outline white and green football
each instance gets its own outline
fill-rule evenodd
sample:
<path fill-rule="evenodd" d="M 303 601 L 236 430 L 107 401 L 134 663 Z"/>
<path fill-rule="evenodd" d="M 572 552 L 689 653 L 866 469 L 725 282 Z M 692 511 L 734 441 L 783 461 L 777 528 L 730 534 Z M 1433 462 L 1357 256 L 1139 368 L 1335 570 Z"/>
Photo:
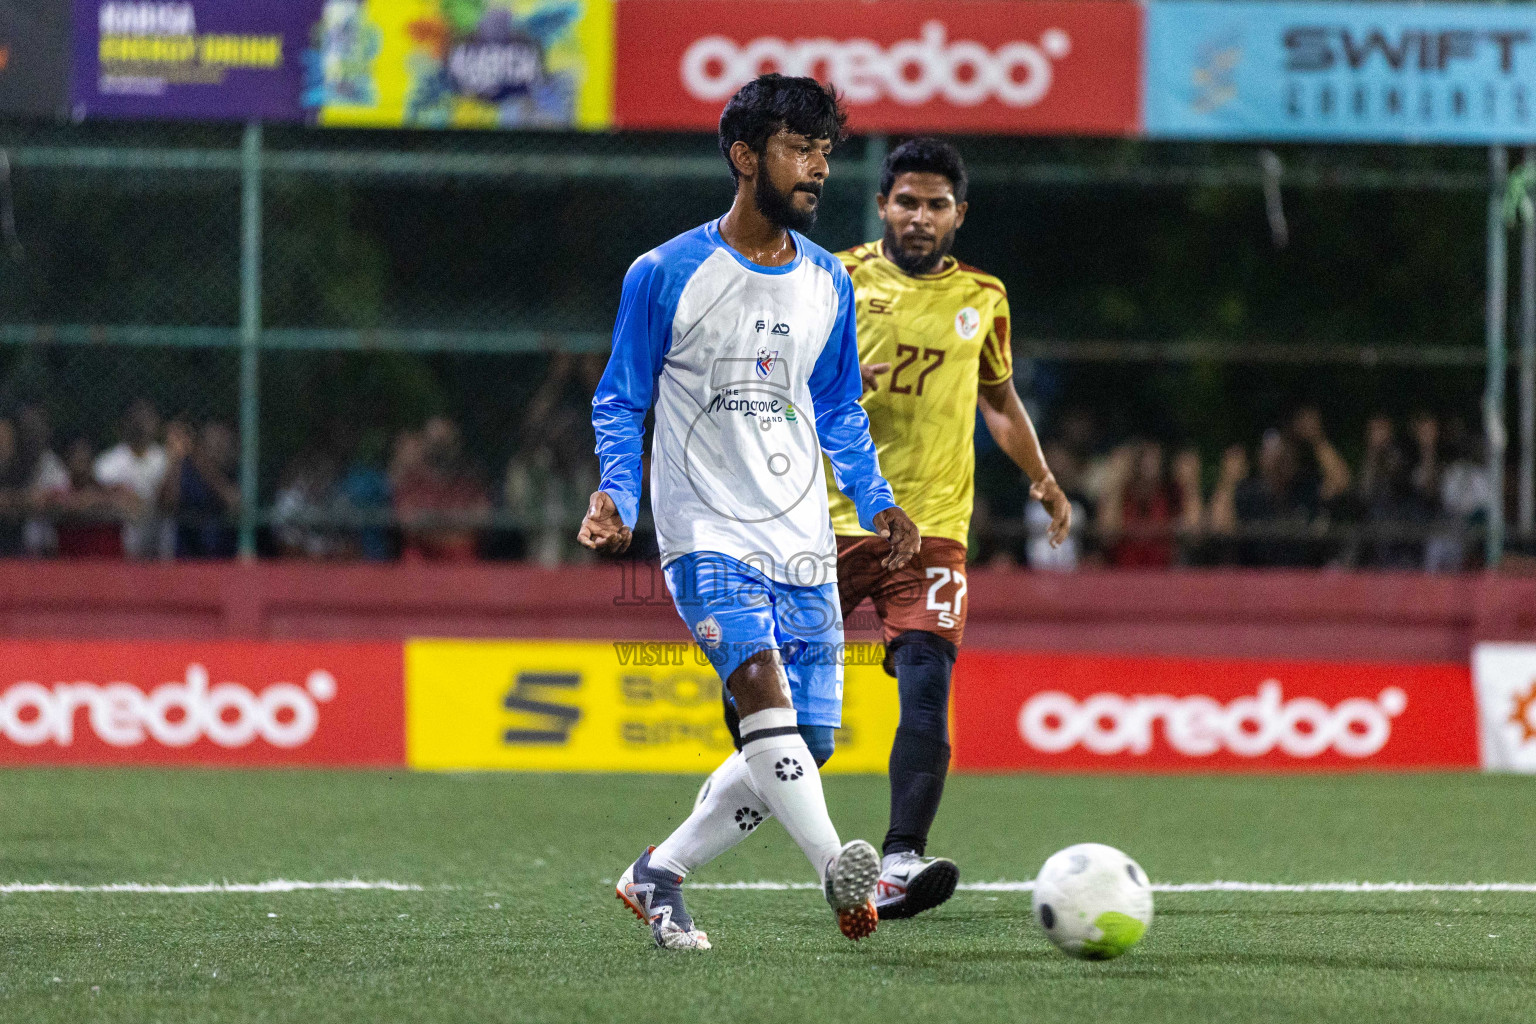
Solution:
<path fill-rule="evenodd" d="M 1099 843 L 1082 843 L 1065 848 L 1050 857 L 1038 872 L 1033 893 L 1033 914 L 1050 940 L 1066 954 L 1082 959 L 1103 960 L 1120 957 L 1143 938 L 1153 918 L 1153 897 L 1146 874 L 1137 863 L 1121 851 Z"/>

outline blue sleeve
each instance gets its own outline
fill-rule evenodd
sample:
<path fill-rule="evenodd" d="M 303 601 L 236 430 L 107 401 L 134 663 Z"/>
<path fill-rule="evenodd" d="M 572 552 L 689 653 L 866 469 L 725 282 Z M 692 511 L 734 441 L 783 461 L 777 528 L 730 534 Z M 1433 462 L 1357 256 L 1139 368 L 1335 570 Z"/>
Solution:
<path fill-rule="evenodd" d="M 896 504 L 890 486 L 880 472 L 875 446 L 870 435 L 866 413 L 858 402 L 862 394 L 852 283 L 840 264 L 837 268 L 838 314 L 833 330 L 811 373 L 809 387 L 816 411 L 816 424 L 821 446 L 831 463 L 838 488 L 854 502 L 861 527 L 874 531 L 873 515 Z"/>
<path fill-rule="evenodd" d="M 650 253 L 635 262 L 626 274 L 614 329 L 611 355 L 593 398 L 593 423 L 601 469 L 600 489 L 612 496 L 624 524 L 633 528 L 637 520 L 641 490 L 641 460 L 645 417 L 654 400 L 656 382 L 670 341 L 671 317 L 664 300 L 666 275 L 656 254 Z"/>

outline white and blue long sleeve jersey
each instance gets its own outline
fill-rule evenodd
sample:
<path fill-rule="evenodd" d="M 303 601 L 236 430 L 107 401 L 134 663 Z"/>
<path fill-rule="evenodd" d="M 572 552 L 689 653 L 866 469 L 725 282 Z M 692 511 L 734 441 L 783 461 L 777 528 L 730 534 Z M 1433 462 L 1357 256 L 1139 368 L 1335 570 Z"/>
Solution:
<path fill-rule="evenodd" d="M 601 488 L 611 495 L 625 524 L 634 526 L 638 512 L 644 419 L 655 405 L 651 469 L 652 507 L 663 564 L 691 552 L 714 551 L 741 560 L 781 583 L 810 586 L 835 581 L 836 547 L 828 515 L 822 456 L 825 452 L 839 488 L 853 500 L 864 528 L 873 529 L 872 516 L 896 503 L 880 468 L 862 407 L 852 284 L 837 257 L 795 232 L 796 257 L 782 268 L 756 265 L 728 246 L 714 221 L 679 236 L 637 259 L 626 274 L 609 363 L 593 398 L 593 420 L 602 472 Z"/>

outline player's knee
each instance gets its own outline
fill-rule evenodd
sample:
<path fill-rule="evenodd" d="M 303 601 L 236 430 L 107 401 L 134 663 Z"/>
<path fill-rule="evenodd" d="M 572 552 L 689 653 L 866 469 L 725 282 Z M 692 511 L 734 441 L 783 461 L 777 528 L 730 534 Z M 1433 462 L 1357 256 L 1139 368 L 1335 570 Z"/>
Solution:
<path fill-rule="evenodd" d="M 947 737 L 950 678 L 956 654 L 955 645 L 942 637 L 925 631 L 915 630 L 903 633 L 893 640 L 889 646 L 891 660 L 896 670 L 901 712 L 901 726 L 942 738 Z"/>
<path fill-rule="evenodd" d="M 777 649 L 769 649 L 755 653 L 731 672 L 727 682 L 729 693 L 734 699 L 738 714 L 744 717 L 766 708 L 791 706 L 784 679 L 784 671 Z"/>
<path fill-rule="evenodd" d="M 797 727 L 814 761 L 818 767 L 824 766 L 834 753 L 835 746 L 834 729 L 829 726 L 823 726 L 802 724 Z"/>

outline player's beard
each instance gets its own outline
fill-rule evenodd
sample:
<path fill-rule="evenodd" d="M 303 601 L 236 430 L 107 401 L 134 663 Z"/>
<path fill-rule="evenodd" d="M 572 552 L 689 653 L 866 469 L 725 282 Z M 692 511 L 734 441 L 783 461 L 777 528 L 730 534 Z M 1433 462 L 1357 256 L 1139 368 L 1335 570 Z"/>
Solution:
<path fill-rule="evenodd" d="M 933 249 L 924 254 L 910 253 L 900 245 L 893 228 L 887 224 L 883 242 L 884 251 L 888 258 L 907 274 L 916 276 L 930 273 L 938 268 L 953 246 L 957 229 L 952 228 L 948 233 L 938 239 Z"/>
<path fill-rule="evenodd" d="M 754 196 L 758 209 L 768 221 L 778 227 L 806 233 L 815 225 L 821 192 L 820 183 L 804 183 L 796 186 L 787 193 L 781 192 L 773 185 L 766 174 L 760 174 L 756 181 Z M 794 205 L 794 191 L 807 191 L 818 198 L 818 205 L 808 210 L 803 210 Z"/>

